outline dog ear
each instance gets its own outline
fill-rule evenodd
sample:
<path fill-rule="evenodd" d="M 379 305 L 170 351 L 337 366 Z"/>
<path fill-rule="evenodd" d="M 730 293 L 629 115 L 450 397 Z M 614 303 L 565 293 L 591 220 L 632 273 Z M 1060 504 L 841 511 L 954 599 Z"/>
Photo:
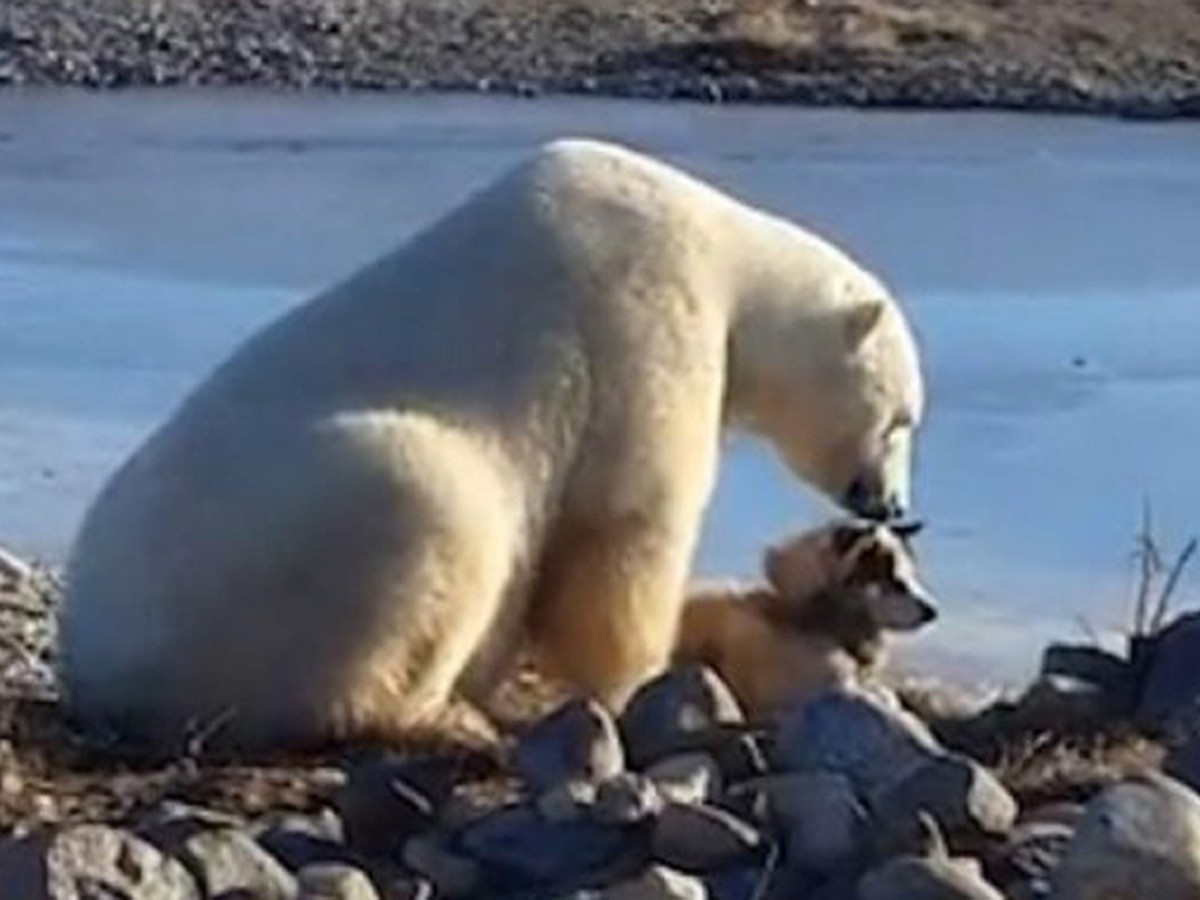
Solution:
<path fill-rule="evenodd" d="M 916 536 L 924 529 L 925 523 L 920 520 L 911 520 L 913 521 L 900 522 L 890 525 L 891 530 L 902 540 L 906 541 Z"/>

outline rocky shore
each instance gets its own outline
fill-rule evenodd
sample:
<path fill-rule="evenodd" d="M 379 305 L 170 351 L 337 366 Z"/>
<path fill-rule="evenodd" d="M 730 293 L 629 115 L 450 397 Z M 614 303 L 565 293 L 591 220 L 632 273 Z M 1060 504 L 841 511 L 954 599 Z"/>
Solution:
<path fill-rule="evenodd" d="M 285 758 L 224 760 L 206 752 L 202 733 L 169 756 L 148 756 L 105 736 L 78 732 L 60 709 L 55 692 L 55 610 L 61 589 L 53 574 L 0 551 L 0 897 L 27 900 L 414 900 L 492 898 L 519 900 L 1098 900 L 1195 900 L 1200 894 L 1200 682 L 1193 660 L 1200 649 L 1200 614 L 1183 614 L 1137 636 L 1122 657 L 1088 645 L 1054 645 L 1045 652 L 1040 675 L 1020 696 L 969 706 L 950 688 L 870 681 L 833 688 L 767 722 L 747 721 L 730 689 L 704 667 L 680 666 L 641 688 L 619 719 L 524 672 L 507 688 L 508 737 L 491 746 L 346 747 Z"/>
<path fill-rule="evenodd" d="M 0 8 L 0 85 L 75 85 L 99 88 L 169 85 L 249 85 L 280 88 L 462 90 L 521 94 L 572 93 L 648 98 L 938 108 L 978 107 L 1119 114 L 1138 117 L 1200 116 L 1200 7 L 1188 0 L 1160 0 L 1150 8 L 1136 0 L 1060 0 L 727 0 L 644 0 L 582 3 L 575 0 L 7 0 Z"/>

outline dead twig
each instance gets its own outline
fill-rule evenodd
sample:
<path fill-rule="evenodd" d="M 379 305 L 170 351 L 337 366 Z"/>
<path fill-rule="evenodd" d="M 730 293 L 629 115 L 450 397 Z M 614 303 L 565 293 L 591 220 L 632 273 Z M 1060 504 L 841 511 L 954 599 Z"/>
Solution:
<path fill-rule="evenodd" d="M 1187 565 L 1196 552 L 1198 544 L 1197 538 L 1192 538 L 1177 558 L 1168 574 L 1158 600 L 1150 625 L 1150 634 L 1156 633 L 1162 629 L 1166 622 L 1170 599 L 1174 592 Z"/>

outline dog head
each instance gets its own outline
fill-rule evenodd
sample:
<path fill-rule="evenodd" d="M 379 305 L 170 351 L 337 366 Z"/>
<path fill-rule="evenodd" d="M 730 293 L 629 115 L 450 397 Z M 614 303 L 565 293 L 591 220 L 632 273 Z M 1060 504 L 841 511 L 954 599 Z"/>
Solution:
<path fill-rule="evenodd" d="M 801 621 L 815 612 L 811 604 L 834 601 L 848 613 L 860 612 L 878 630 L 912 631 L 934 621 L 938 612 L 931 596 L 918 577 L 910 540 L 920 529 L 920 523 L 885 524 L 851 518 L 799 536 L 768 549 L 764 563 L 767 579 L 777 594 L 781 613 Z"/>

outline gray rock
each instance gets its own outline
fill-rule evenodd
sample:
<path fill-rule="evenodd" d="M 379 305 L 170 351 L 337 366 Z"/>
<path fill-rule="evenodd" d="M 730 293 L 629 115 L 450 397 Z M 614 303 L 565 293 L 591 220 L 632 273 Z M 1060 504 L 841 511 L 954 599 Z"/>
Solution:
<path fill-rule="evenodd" d="M 275 832 L 300 833 L 324 840 L 339 842 L 345 841 L 345 830 L 342 822 L 336 811 L 327 807 L 315 813 L 306 813 L 287 812 L 267 814 L 256 821 L 251 831 L 256 837 Z"/>
<path fill-rule="evenodd" d="M 344 830 L 340 819 L 333 810 L 327 809 L 315 815 L 286 814 L 270 816 L 259 822 L 254 830 L 259 844 L 292 871 L 325 863 L 354 864 L 359 858 L 344 842 Z"/>
<path fill-rule="evenodd" d="M 596 803 L 597 785 L 590 781 L 571 780 L 558 784 L 539 795 L 536 800 L 537 811 L 546 820 L 553 823 L 563 823 L 579 821 L 591 817 Z"/>
<path fill-rule="evenodd" d="M 809 888 L 802 877 L 795 880 L 796 890 L 790 890 L 786 881 L 781 881 L 779 890 L 772 890 L 765 900 L 792 900 L 796 897 L 801 897 L 805 900 L 861 900 L 858 890 L 858 874 L 849 871 L 836 874 Z"/>
<path fill-rule="evenodd" d="M 1112 715 L 1123 715 L 1131 712 L 1136 693 L 1137 679 L 1135 669 L 1126 659 L 1091 645 L 1050 644 L 1044 651 L 1041 670 L 1044 675 L 1067 676 L 1095 686 L 1104 698 L 1106 708 Z"/>
<path fill-rule="evenodd" d="M 129 832 L 100 825 L 81 825 L 67 828 L 48 834 L 0 843 L 0 895 L 15 900 L 80 900 L 111 897 L 120 900 L 199 900 L 201 894 L 196 881 L 182 865 L 139 837 Z"/>
<path fill-rule="evenodd" d="M 584 821 L 557 824 L 545 821 L 532 807 L 521 805 L 501 810 L 464 830 L 459 837 L 459 844 L 464 852 L 483 866 L 489 882 L 507 887 L 531 884 L 562 884 L 610 866 L 627 847 L 623 829 Z"/>
<path fill-rule="evenodd" d="M 764 878 L 769 878 L 773 872 L 760 862 L 724 869 L 716 872 L 708 873 L 704 876 L 704 884 L 709 896 L 715 900 L 763 900 Z"/>
<path fill-rule="evenodd" d="M 769 776 L 750 782 L 747 787 L 760 792 L 765 800 L 768 814 L 774 826 L 784 837 L 789 866 L 824 875 L 838 871 L 863 852 L 868 831 L 867 813 L 846 776 L 831 772 L 812 771 Z"/>
<path fill-rule="evenodd" d="M 984 879 L 978 862 L 972 859 L 935 856 L 925 857 L 906 856 L 898 857 L 867 873 L 858 883 L 859 900 L 1005 900 L 1004 896 Z"/>
<path fill-rule="evenodd" d="M 713 758 L 725 784 L 732 784 L 767 774 L 770 770 L 767 755 L 763 748 L 764 736 L 748 732 L 736 726 L 715 729 L 704 742 L 700 742 L 702 750 Z"/>
<path fill-rule="evenodd" d="M 1090 682 L 1064 675 L 1042 675 L 1033 682 L 1016 702 L 1010 714 L 1013 724 L 1027 730 L 1049 729 L 1054 731 L 1090 728 L 1101 722 L 1111 718 L 1110 703 L 1102 688 Z"/>
<path fill-rule="evenodd" d="M 1145 725 L 1170 730 L 1197 731 L 1196 724 L 1200 707 L 1200 668 L 1195 664 L 1200 655 L 1200 612 L 1180 616 L 1159 633 L 1141 642 L 1137 653 L 1144 677 L 1137 710 L 1138 721 Z"/>
<path fill-rule="evenodd" d="M 954 843 L 955 837 L 973 841 L 981 837 L 998 837 L 1006 835 L 1016 821 L 1018 807 L 1014 798 L 992 773 L 971 759 L 956 754 L 930 757 L 900 781 L 880 792 L 871 808 L 873 817 L 893 827 L 914 820 L 922 810 L 932 814 Z"/>
<path fill-rule="evenodd" d="M 379 895 L 371 881 L 364 872 L 356 867 L 342 864 L 321 864 L 306 867 L 299 872 L 297 877 L 298 889 L 298 900 L 379 900 Z"/>
<path fill-rule="evenodd" d="M 651 840 L 651 853 L 656 860 L 688 873 L 703 873 L 744 863 L 753 858 L 764 848 L 764 840 L 758 829 L 726 811 L 714 807 L 673 803 L 666 806 L 654 824 Z"/>
<path fill-rule="evenodd" d="M 608 887 L 598 892 L 595 896 L 600 900 L 707 900 L 708 893 L 703 882 L 696 877 L 662 866 L 650 866 L 640 876 Z"/>
<path fill-rule="evenodd" d="M 476 893 L 482 888 L 484 881 L 482 870 L 475 861 L 448 848 L 438 837 L 430 835 L 419 835 L 406 840 L 402 850 L 402 861 L 416 873 L 428 879 L 434 886 L 438 895 L 455 898 L 468 896 Z"/>
<path fill-rule="evenodd" d="M 258 900 L 292 900 L 297 893 L 296 878 L 277 860 L 255 842 L 247 832 L 226 828 L 198 831 L 170 850 L 194 876 L 207 896 L 216 897 L 241 891 L 253 896 Z"/>
<path fill-rule="evenodd" d="M 1092 800 L 1054 876 L 1051 896 L 1057 900 L 1144 900 L 1194 900 L 1200 896 L 1200 799 L 1188 788 L 1164 775 L 1149 774 L 1110 787 Z"/>
<path fill-rule="evenodd" d="M 722 777 L 720 769 L 710 753 L 695 752 L 666 757 L 647 769 L 645 774 L 656 786 L 664 799 L 680 803 L 706 803 L 719 797 L 722 792 Z"/>
<path fill-rule="evenodd" d="M 454 761 L 440 758 L 405 760 L 383 755 L 354 765 L 348 773 L 346 783 L 335 797 L 335 807 L 344 825 L 346 841 L 353 847 L 375 853 L 395 852 L 411 836 L 433 826 L 438 810 L 451 794 L 456 774 Z"/>
<path fill-rule="evenodd" d="M 1067 801 L 1059 801 L 1039 805 L 1023 812 L 1019 821 L 1019 826 L 1038 824 L 1047 824 L 1067 826 L 1073 830 L 1078 827 L 1086 813 L 1086 808 L 1083 804 Z"/>
<path fill-rule="evenodd" d="M 540 793 L 568 780 L 600 782 L 613 777 L 624 770 L 624 753 L 615 723 L 604 707 L 594 701 L 580 699 L 567 702 L 557 710 L 536 723 L 521 735 L 516 746 L 514 762 L 517 772 L 532 793 Z"/>
<path fill-rule="evenodd" d="M 1192 736 L 1187 736 L 1171 747 L 1163 764 L 1164 771 L 1171 776 L 1194 790 L 1200 790 L 1200 733 Z"/>
<path fill-rule="evenodd" d="M 449 895 L 439 894 L 431 882 L 418 878 L 408 877 L 389 881 L 380 892 L 383 900 L 432 900 Z"/>
<path fill-rule="evenodd" d="M 137 820 L 135 831 L 141 836 L 157 846 L 173 848 L 195 834 L 205 831 L 224 828 L 239 830 L 247 828 L 247 821 L 239 816 L 191 804 L 166 799 Z"/>
<path fill-rule="evenodd" d="M 653 780 L 646 776 L 635 773 L 622 773 L 600 784 L 597 789 L 592 816 L 596 822 L 611 825 L 628 825 L 643 821 L 659 814 L 664 807 L 664 800 Z"/>
<path fill-rule="evenodd" d="M 722 725 L 741 725 L 745 719 L 730 689 L 712 670 L 702 666 L 688 665 L 675 668 L 642 686 L 629 702 L 619 722 L 630 762 L 638 769 L 669 755 L 704 748 L 712 731 Z"/>
<path fill-rule="evenodd" d="M 786 714 L 781 723 L 774 756 L 781 769 L 793 771 L 830 771 L 847 775 L 857 793 L 869 802 L 888 788 L 902 780 L 934 756 L 943 752 L 928 728 L 912 714 L 891 707 L 873 694 L 854 689 L 839 688 L 824 693 Z"/>

